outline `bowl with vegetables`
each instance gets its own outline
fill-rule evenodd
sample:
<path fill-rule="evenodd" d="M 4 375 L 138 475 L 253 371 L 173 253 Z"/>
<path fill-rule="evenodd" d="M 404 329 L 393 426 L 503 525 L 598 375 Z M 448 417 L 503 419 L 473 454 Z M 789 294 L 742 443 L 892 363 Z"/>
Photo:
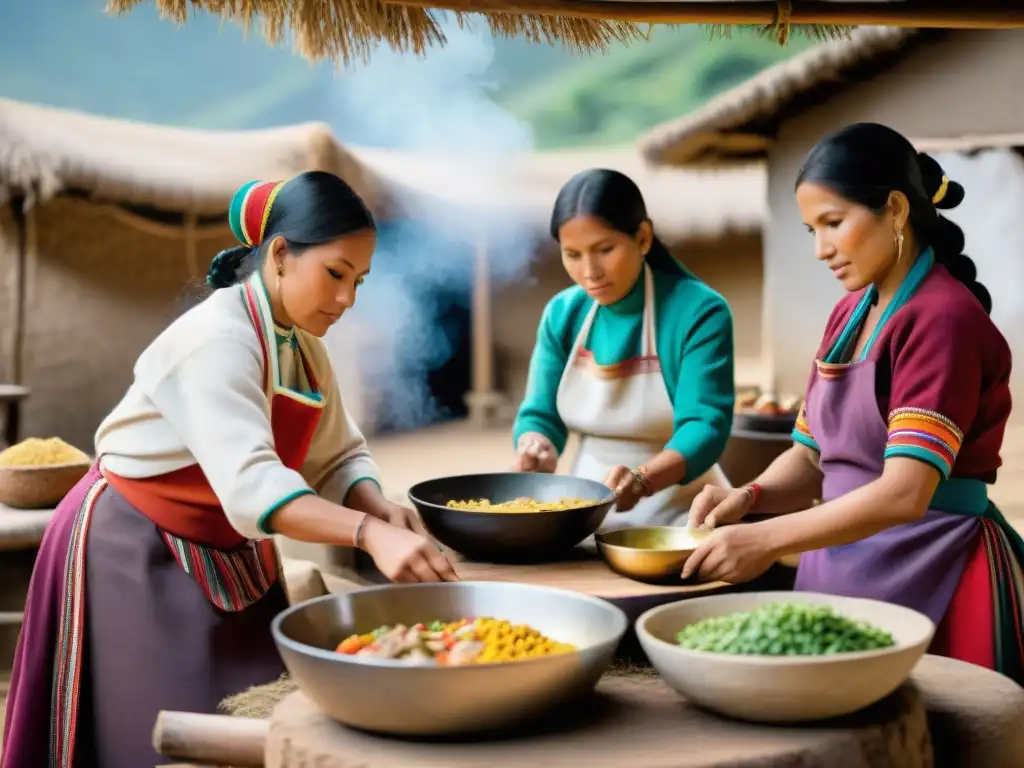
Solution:
<path fill-rule="evenodd" d="M 570 591 L 525 584 L 490 582 L 449 583 L 377 586 L 310 600 L 287 609 L 273 620 L 272 633 L 289 673 L 320 710 L 342 724 L 367 731 L 408 737 L 443 736 L 498 731 L 541 717 L 591 692 L 608 666 L 629 624 L 624 613 L 609 602 Z"/>
<path fill-rule="evenodd" d="M 642 614 L 635 625 L 638 638 L 651 663 L 669 686 L 691 702 L 730 717 L 756 722 L 777 723 L 813 721 L 848 715 L 878 702 L 902 686 L 928 647 L 936 630 L 932 620 L 917 611 L 881 601 L 804 592 L 753 592 L 709 596 L 661 606 Z"/>

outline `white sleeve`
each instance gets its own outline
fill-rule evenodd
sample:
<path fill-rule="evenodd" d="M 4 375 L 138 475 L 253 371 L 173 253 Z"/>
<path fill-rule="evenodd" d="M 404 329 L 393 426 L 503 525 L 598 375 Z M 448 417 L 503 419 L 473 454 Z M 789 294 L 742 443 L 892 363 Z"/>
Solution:
<path fill-rule="evenodd" d="M 325 395 L 324 409 L 302 471 L 314 489 L 325 499 L 343 505 L 349 492 L 357 482 L 369 480 L 381 486 L 379 469 L 370 454 L 365 440 L 359 428 L 345 408 L 336 381 L 332 380 Z"/>
<path fill-rule="evenodd" d="M 270 538 L 265 525 L 273 512 L 296 497 L 314 492 L 301 474 L 284 466 L 275 449 L 271 425 L 269 400 L 261 385 L 262 365 L 257 353 L 235 338 L 225 336 L 210 339 L 194 350 L 149 387 L 147 394 L 164 418 L 177 433 L 204 473 L 233 527 L 249 539 Z"/>

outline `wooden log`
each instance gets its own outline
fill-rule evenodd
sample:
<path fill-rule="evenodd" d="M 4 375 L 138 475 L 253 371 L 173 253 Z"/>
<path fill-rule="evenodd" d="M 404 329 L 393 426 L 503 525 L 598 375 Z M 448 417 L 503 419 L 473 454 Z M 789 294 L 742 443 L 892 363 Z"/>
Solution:
<path fill-rule="evenodd" d="M 264 753 L 269 723 L 259 719 L 169 711 L 160 711 L 153 733 L 153 746 L 157 753 L 174 759 L 197 761 L 201 763 L 230 766 L 238 768 L 261 768 L 264 764 Z"/>

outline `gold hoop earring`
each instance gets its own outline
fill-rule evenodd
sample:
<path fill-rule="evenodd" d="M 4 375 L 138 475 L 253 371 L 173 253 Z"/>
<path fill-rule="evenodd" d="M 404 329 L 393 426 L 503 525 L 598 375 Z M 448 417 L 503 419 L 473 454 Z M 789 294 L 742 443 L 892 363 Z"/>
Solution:
<path fill-rule="evenodd" d="M 897 264 L 899 264 L 902 257 L 904 241 L 904 234 L 902 229 L 897 229 L 894 240 L 897 250 Z"/>

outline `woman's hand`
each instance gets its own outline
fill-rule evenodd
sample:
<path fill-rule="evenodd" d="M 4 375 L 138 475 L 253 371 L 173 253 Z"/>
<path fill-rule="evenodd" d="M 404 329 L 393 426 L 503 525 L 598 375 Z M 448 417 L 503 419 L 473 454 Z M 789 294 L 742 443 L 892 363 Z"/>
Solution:
<path fill-rule="evenodd" d="M 604 484 L 616 493 L 616 511 L 621 512 L 627 512 L 633 509 L 639 501 L 647 495 L 647 491 L 636 477 L 631 469 L 623 465 L 619 465 L 612 468 L 605 477 Z"/>
<path fill-rule="evenodd" d="M 404 583 L 450 581 L 460 580 L 451 563 L 430 540 L 408 529 L 388 523 L 372 516 L 368 516 L 361 531 L 360 542 L 364 550 L 372 557 L 377 568 L 392 582 Z"/>
<path fill-rule="evenodd" d="M 777 559 L 777 554 L 770 549 L 757 524 L 723 526 L 712 532 L 687 559 L 681 575 L 685 579 L 698 572 L 702 581 L 722 581 L 733 584 L 748 582 L 764 574 Z"/>
<path fill-rule="evenodd" d="M 703 526 L 710 528 L 739 522 L 751 509 L 754 499 L 753 494 L 747 488 L 729 489 L 707 485 L 696 496 L 690 507 L 688 526 L 692 528 Z"/>
<path fill-rule="evenodd" d="M 429 536 L 414 510 L 394 503 L 385 501 L 372 514 L 376 517 L 394 526 L 412 531 L 422 536 Z"/>
<path fill-rule="evenodd" d="M 527 433 L 520 438 L 514 468 L 516 472 L 539 473 L 554 473 L 557 468 L 558 456 L 554 445 L 545 436 L 535 433 Z"/>

